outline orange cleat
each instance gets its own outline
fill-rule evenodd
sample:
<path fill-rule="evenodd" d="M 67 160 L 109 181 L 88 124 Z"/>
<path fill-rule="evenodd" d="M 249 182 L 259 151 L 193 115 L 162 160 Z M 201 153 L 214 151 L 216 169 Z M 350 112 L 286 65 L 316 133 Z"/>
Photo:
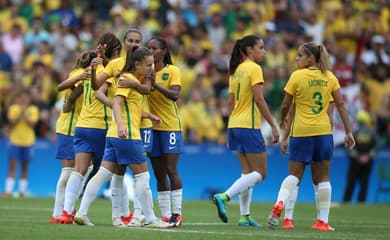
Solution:
<path fill-rule="evenodd" d="M 73 214 L 69 214 L 64 210 L 63 209 L 60 219 L 60 223 L 65 224 L 73 224 L 74 220 L 74 216 Z"/>
<path fill-rule="evenodd" d="M 129 212 L 131 213 L 127 216 L 121 216 L 121 218 L 124 224 L 127 225 L 131 222 L 132 218 L 133 218 L 134 212 Z"/>
<path fill-rule="evenodd" d="M 323 222 L 325 221 L 320 220 L 316 220 L 316 222 L 312 225 L 312 229 L 318 230 L 321 231 L 333 231 L 336 230 L 329 225 L 330 224 Z"/>
<path fill-rule="evenodd" d="M 60 218 L 56 218 L 53 216 L 51 216 L 50 221 L 50 223 L 54 224 L 58 224 L 62 222 L 61 221 Z"/>
<path fill-rule="evenodd" d="M 268 218 L 268 224 L 269 228 L 274 229 L 278 226 L 280 217 L 284 207 L 283 201 L 278 201 L 274 206 Z"/>
<path fill-rule="evenodd" d="M 170 219 L 169 217 L 161 217 L 161 221 L 168 223 L 169 223 Z"/>
<path fill-rule="evenodd" d="M 285 218 L 283 222 L 282 228 L 283 227 L 285 229 L 291 229 L 295 228 L 295 227 L 292 220 L 287 218 Z"/>

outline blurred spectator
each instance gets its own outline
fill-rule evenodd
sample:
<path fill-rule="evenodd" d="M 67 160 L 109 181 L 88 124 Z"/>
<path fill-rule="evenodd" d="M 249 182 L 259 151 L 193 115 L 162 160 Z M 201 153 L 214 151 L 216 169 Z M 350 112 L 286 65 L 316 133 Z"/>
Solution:
<path fill-rule="evenodd" d="M 0 72 L 11 72 L 13 63 L 10 55 L 4 50 L 2 41 L 0 39 Z"/>
<path fill-rule="evenodd" d="M 42 23 L 42 19 L 38 17 L 37 17 L 33 19 L 32 28 L 32 29 L 27 32 L 24 38 L 25 50 L 26 54 L 35 53 L 39 52 L 38 51 L 40 42 L 44 41 L 48 43 L 50 43 L 51 39 L 50 34 L 44 29 L 43 28 Z"/>
<path fill-rule="evenodd" d="M 356 142 L 356 146 L 349 153 L 349 168 L 347 178 L 347 182 L 344 193 L 343 202 L 350 202 L 356 185 L 358 182 L 360 186 L 358 197 L 358 202 L 365 202 L 367 194 L 369 181 L 369 177 L 371 172 L 373 163 L 376 155 L 375 146 L 376 148 L 376 136 L 375 132 L 371 128 L 371 118 L 368 112 L 362 110 L 358 112 L 356 117 L 358 124 L 358 129 L 354 133 L 354 137 Z"/>
<path fill-rule="evenodd" d="M 382 104 L 376 112 L 375 114 L 376 126 L 376 131 L 379 137 L 379 146 L 381 147 L 385 147 L 389 148 L 390 146 L 390 93 L 387 93 L 383 98 Z"/>
<path fill-rule="evenodd" d="M 347 53 L 346 49 L 340 48 L 336 53 L 336 61 L 334 65 L 333 66 L 333 72 L 339 81 L 341 87 L 344 87 L 349 85 L 353 83 L 354 81 L 354 77 L 353 70 L 351 65 L 347 63 Z"/>
<path fill-rule="evenodd" d="M 4 50 L 9 54 L 14 64 L 19 64 L 23 61 L 24 45 L 23 39 L 23 35 L 20 24 L 15 23 L 14 26 L 13 24 L 9 33 L 5 33 L 2 37 L 2 41 Z"/>
<path fill-rule="evenodd" d="M 363 52 L 361 56 L 361 61 L 362 59 L 363 63 L 370 67 L 377 64 L 381 64 L 390 65 L 390 59 L 389 55 L 385 52 L 384 45 L 384 37 L 380 35 L 374 35 L 371 39 L 371 48 L 370 48 Z"/>

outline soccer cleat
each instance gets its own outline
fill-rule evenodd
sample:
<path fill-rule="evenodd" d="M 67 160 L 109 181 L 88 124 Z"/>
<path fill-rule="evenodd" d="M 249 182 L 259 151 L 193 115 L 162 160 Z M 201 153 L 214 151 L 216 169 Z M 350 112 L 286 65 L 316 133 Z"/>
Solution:
<path fill-rule="evenodd" d="M 280 217 L 283 210 L 283 201 L 280 201 L 275 204 L 268 218 L 268 224 L 269 228 L 274 229 L 278 226 Z"/>
<path fill-rule="evenodd" d="M 285 229 L 291 229 L 295 228 L 295 227 L 292 220 L 287 218 L 285 218 L 283 222 L 282 228 L 283 227 Z"/>
<path fill-rule="evenodd" d="M 121 216 L 121 218 L 124 224 L 125 222 L 126 225 L 130 223 L 133 217 L 134 213 L 133 212 L 129 212 L 131 213 L 126 217 L 127 216 Z"/>
<path fill-rule="evenodd" d="M 258 227 L 262 227 L 262 225 L 256 222 L 250 215 L 245 215 L 247 216 L 241 216 L 238 223 L 238 226 L 247 226 Z"/>
<path fill-rule="evenodd" d="M 53 216 L 51 216 L 50 221 L 50 223 L 55 224 L 61 223 L 61 222 L 60 218 L 56 218 Z"/>
<path fill-rule="evenodd" d="M 218 213 L 218 215 L 222 222 L 226 223 L 228 222 L 228 218 L 226 212 L 226 205 L 225 200 L 222 194 L 215 194 L 212 199 L 214 203 L 217 207 Z"/>
<path fill-rule="evenodd" d="M 125 223 L 124 222 L 122 219 L 122 217 L 117 217 L 112 220 L 112 225 L 115 227 L 124 228 L 122 227 L 126 227 L 129 225 Z"/>
<path fill-rule="evenodd" d="M 174 225 L 170 223 L 165 222 L 160 219 L 156 219 L 155 221 L 149 223 L 145 223 L 145 225 L 144 226 L 148 228 L 169 228 L 174 227 Z"/>
<path fill-rule="evenodd" d="M 312 229 L 318 230 L 321 231 L 333 231 L 336 230 L 329 225 L 330 224 L 323 222 L 325 221 L 320 220 L 316 220 L 316 222 L 312 225 Z"/>
<path fill-rule="evenodd" d="M 143 214 L 140 219 L 136 217 L 133 217 L 129 224 L 128 223 L 128 227 L 141 227 L 145 225 L 143 223 L 144 217 L 142 219 Z"/>
<path fill-rule="evenodd" d="M 89 219 L 86 215 L 82 215 L 76 214 L 74 218 L 74 221 L 79 225 L 94 226 L 94 225 Z"/>
<path fill-rule="evenodd" d="M 7 192 L 3 192 L 1 196 L 1 197 L 6 198 L 7 198 L 11 197 L 11 193 Z"/>
<path fill-rule="evenodd" d="M 179 214 L 172 214 L 171 218 L 169 219 L 169 223 L 175 225 L 173 226 L 177 227 L 181 226 L 182 222 L 182 216 Z"/>
<path fill-rule="evenodd" d="M 168 223 L 169 223 L 170 217 L 161 217 L 161 221 Z"/>
<path fill-rule="evenodd" d="M 65 210 L 63 210 L 61 215 L 60 218 L 60 223 L 63 224 L 73 224 L 74 219 L 72 218 L 74 218 L 72 214 L 68 214 Z"/>

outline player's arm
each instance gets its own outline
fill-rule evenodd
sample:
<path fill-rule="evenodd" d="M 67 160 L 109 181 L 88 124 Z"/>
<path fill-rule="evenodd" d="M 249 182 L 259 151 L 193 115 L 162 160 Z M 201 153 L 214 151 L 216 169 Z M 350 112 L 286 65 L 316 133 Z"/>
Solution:
<path fill-rule="evenodd" d="M 157 90 L 163 95 L 168 98 L 174 101 L 176 101 L 180 96 L 180 92 L 181 88 L 180 85 L 173 85 L 169 86 L 169 88 L 162 87 L 162 86 L 158 84 L 154 81 L 152 81 L 152 88 L 156 89 Z"/>
<path fill-rule="evenodd" d="M 231 114 L 234 108 L 235 102 L 235 97 L 233 93 L 231 93 L 229 94 L 228 103 L 229 111 L 229 115 Z"/>
<path fill-rule="evenodd" d="M 65 113 L 71 112 L 74 105 L 77 99 L 83 92 L 83 85 L 81 84 L 74 89 L 69 97 L 64 103 L 62 111 Z"/>
<path fill-rule="evenodd" d="M 77 82 L 78 82 L 84 79 L 87 79 L 91 77 L 91 69 L 87 68 L 85 69 L 84 69 L 83 73 L 72 78 L 69 78 L 63 81 L 58 85 L 57 89 L 58 91 L 62 91 L 68 89 L 73 89 Z"/>
<path fill-rule="evenodd" d="M 108 89 L 110 85 L 108 82 L 105 82 L 96 92 L 96 99 L 105 105 L 111 108 L 113 107 L 113 102 L 109 100 L 109 99 L 106 94 Z"/>
<path fill-rule="evenodd" d="M 263 95 L 263 85 L 262 83 L 258 83 L 254 85 L 253 86 L 253 92 L 254 100 L 257 106 L 265 120 L 268 122 L 272 129 L 273 140 L 272 143 L 278 143 L 279 141 L 279 132 L 277 128 L 274 120 L 266 102 Z"/>
<path fill-rule="evenodd" d="M 127 138 L 128 136 L 128 131 L 127 127 L 124 126 L 121 115 L 121 110 L 120 106 L 123 104 L 125 99 L 124 96 L 118 95 L 114 97 L 114 102 L 112 107 L 115 120 L 118 126 L 118 136 L 121 138 Z"/>
<path fill-rule="evenodd" d="M 161 126 L 162 122 L 161 118 L 151 113 L 147 112 L 142 112 L 142 119 L 150 119 L 153 123 L 154 125 L 158 127 Z"/>
<path fill-rule="evenodd" d="M 95 58 L 91 61 L 91 82 L 92 88 L 95 92 L 96 91 L 105 83 L 109 76 L 104 72 L 102 73 L 98 76 L 96 76 L 96 70 L 98 65 L 103 63 L 103 59 L 99 57 Z"/>
<path fill-rule="evenodd" d="M 340 89 L 336 89 L 338 90 L 333 91 L 332 94 L 335 104 L 335 105 L 342 120 L 344 127 L 346 135 L 345 140 L 345 144 L 348 148 L 352 149 L 355 145 L 355 142 L 349 120 L 348 114 L 341 96 Z"/>
<path fill-rule="evenodd" d="M 144 95 L 146 95 L 150 93 L 151 89 L 151 82 L 150 78 L 144 78 L 144 83 L 140 83 L 124 75 L 121 75 L 118 79 L 118 87 L 123 88 L 132 88 Z"/>

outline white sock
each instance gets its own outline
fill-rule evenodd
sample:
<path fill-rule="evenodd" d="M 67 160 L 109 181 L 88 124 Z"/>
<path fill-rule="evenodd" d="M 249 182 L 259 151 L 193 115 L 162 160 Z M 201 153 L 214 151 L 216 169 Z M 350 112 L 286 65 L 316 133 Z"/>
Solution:
<path fill-rule="evenodd" d="M 170 218 L 171 214 L 172 214 L 171 207 L 171 192 L 169 191 L 160 191 L 162 192 L 158 192 L 158 201 L 161 213 L 161 217 L 166 217 Z"/>
<path fill-rule="evenodd" d="M 281 201 L 284 203 L 286 203 L 286 201 L 292 191 L 295 189 L 299 182 L 299 180 L 296 176 L 290 175 L 283 180 L 278 195 L 277 202 Z"/>
<path fill-rule="evenodd" d="M 112 219 L 114 219 L 120 217 L 121 217 L 122 204 L 123 196 L 123 176 L 113 174 L 111 182 L 111 191 L 112 211 Z"/>
<path fill-rule="evenodd" d="M 123 188 L 122 193 L 123 191 L 122 198 L 122 206 L 121 210 L 122 214 L 121 215 L 125 217 L 128 217 L 130 214 L 129 203 L 130 199 L 129 201 L 128 187 L 125 181 L 123 181 Z"/>
<path fill-rule="evenodd" d="M 81 215 L 87 215 L 89 207 L 94 200 L 95 200 L 98 193 L 102 185 L 110 180 L 112 176 L 112 173 L 107 169 L 103 167 L 100 167 L 98 171 L 90 180 L 87 185 L 85 189 L 85 191 L 81 200 L 80 207 L 77 213 Z"/>
<path fill-rule="evenodd" d="M 288 219 L 292 220 L 293 218 L 294 209 L 297 198 L 297 197 L 299 186 L 295 186 L 297 187 L 293 188 L 286 202 L 285 209 L 285 213 L 284 218 L 288 218 Z"/>
<path fill-rule="evenodd" d="M 256 171 L 244 175 L 235 181 L 225 193 L 231 199 L 235 196 L 251 188 L 262 180 L 262 175 Z"/>
<path fill-rule="evenodd" d="M 52 216 L 56 218 L 59 218 L 64 207 L 65 188 L 70 175 L 74 169 L 75 168 L 65 167 L 61 169 L 61 172 L 57 182 L 56 190 L 54 207 Z"/>
<path fill-rule="evenodd" d="M 142 210 L 145 216 L 145 223 L 147 224 L 152 222 L 156 220 L 156 217 L 154 213 L 153 204 L 152 194 L 149 186 L 150 176 L 149 172 L 144 172 L 134 176 L 135 186 L 135 195 L 138 199 L 141 205 Z"/>
<path fill-rule="evenodd" d="M 313 184 L 314 191 L 315 201 L 316 210 L 317 212 L 316 219 L 319 219 L 319 211 L 318 196 L 318 185 Z"/>
<path fill-rule="evenodd" d="M 331 186 L 330 182 L 322 182 L 318 184 L 318 195 L 319 215 L 319 220 L 321 220 L 326 223 L 328 223 L 328 219 L 330 210 L 331 200 Z"/>
<path fill-rule="evenodd" d="M 142 208 L 138 198 L 136 194 L 134 194 L 133 206 L 134 208 L 134 218 L 140 219 L 142 214 Z"/>
<path fill-rule="evenodd" d="M 241 216 L 250 215 L 250 206 L 252 194 L 252 189 L 254 188 L 249 188 L 248 190 L 244 191 L 239 194 L 239 200 L 240 212 Z M 240 176 L 244 176 L 247 174 L 243 174 Z"/>
<path fill-rule="evenodd" d="M 182 215 L 182 200 L 183 196 L 182 189 L 178 189 L 171 191 L 172 207 L 172 213 L 173 213 L 177 214 Z"/>
<path fill-rule="evenodd" d="M 26 178 L 22 178 L 21 180 L 20 178 L 19 185 L 19 193 L 23 195 L 26 195 L 27 191 L 28 181 Z"/>
<path fill-rule="evenodd" d="M 78 194 L 82 185 L 82 181 L 83 177 L 80 173 L 73 171 L 70 176 L 67 183 L 65 192 L 64 209 L 68 214 L 72 213 L 74 209 L 74 205 L 77 199 Z"/>
<path fill-rule="evenodd" d="M 11 194 L 13 190 L 15 183 L 15 178 L 8 177 L 6 178 L 5 187 L 5 191 L 6 193 L 10 193 Z"/>

